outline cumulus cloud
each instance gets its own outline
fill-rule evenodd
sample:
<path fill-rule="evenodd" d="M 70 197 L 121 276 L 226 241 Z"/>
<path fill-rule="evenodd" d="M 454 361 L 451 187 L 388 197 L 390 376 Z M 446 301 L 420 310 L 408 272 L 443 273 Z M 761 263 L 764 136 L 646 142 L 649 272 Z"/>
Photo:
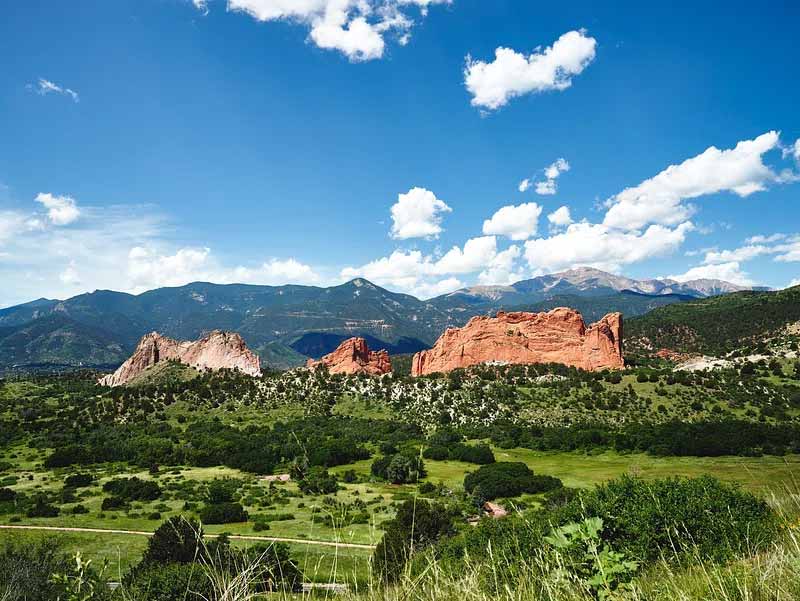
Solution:
<path fill-rule="evenodd" d="M 148 247 L 136 246 L 129 251 L 127 264 L 130 289 L 137 292 L 165 286 L 180 286 L 196 281 L 208 281 L 218 283 L 243 283 L 267 285 L 278 285 L 290 283 L 315 283 L 320 279 L 311 267 L 294 259 L 272 259 L 254 268 L 241 266 L 229 268 L 220 265 L 207 247 L 198 248 L 184 247 L 173 253 L 162 253 Z"/>
<path fill-rule="evenodd" d="M 441 280 L 430 282 L 423 282 L 414 287 L 412 291 L 414 295 L 421 299 L 428 299 L 445 294 L 449 293 L 464 287 L 464 284 L 457 277 L 450 277 Z"/>
<path fill-rule="evenodd" d="M 342 278 L 351 279 L 357 277 L 362 277 L 379 284 L 389 286 L 406 291 L 413 291 L 422 285 L 426 277 L 433 274 L 433 264 L 431 258 L 418 250 L 407 251 L 395 250 L 387 257 L 379 258 L 359 267 L 345 267 L 341 272 Z"/>
<path fill-rule="evenodd" d="M 513 245 L 507 249 L 498 253 L 489 263 L 486 269 L 478 275 L 478 280 L 481 284 L 488 285 L 507 285 L 518 281 L 524 278 L 524 274 L 519 270 L 515 268 L 515 263 L 521 255 L 521 248 L 517 245 Z"/>
<path fill-rule="evenodd" d="M 310 40 L 320 48 L 340 51 L 354 62 L 378 59 L 384 55 L 386 43 L 385 39 L 388 34 L 396 36 L 401 46 L 408 41 L 414 22 L 405 9 L 411 6 L 417 6 L 424 17 L 432 4 L 449 4 L 453 0 L 228 0 L 228 10 L 242 12 L 261 22 L 287 20 L 308 27 Z M 200 10 L 206 10 L 205 1 L 194 0 Z"/>
<path fill-rule="evenodd" d="M 435 238 L 443 231 L 441 226 L 442 214 L 453 211 L 446 203 L 436 197 L 434 193 L 424 188 L 415 187 L 404 194 L 400 194 L 397 201 L 391 208 L 391 216 L 393 223 L 390 234 L 392 238 L 399 239 L 420 238 Z"/>
<path fill-rule="evenodd" d="M 532 202 L 518 205 L 510 205 L 502 207 L 489 219 L 484 221 L 482 232 L 487 235 L 502 235 L 514 240 L 525 240 L 536 234 L 538 226 L 538 221 L 543 208 Z"/>
<path fill-rule="evenodd" d="M 47 210 L 47 218 L 53 225 L 62 226 L 72 223 L 78 219 L 80 215 L 80 211 L 74 198 L 64 195 L 54 195 L 50 193 L 40 193 L 36 196 L 35 201 L 41 203 Z M 31 222 L 32 226 L 36 222 Z"/>
<path fill-rule="evenodd" d="M 278 285 L 291 283 L 298 284 L 313 284 L 319 282 L 320 278 L 313 268 L 292 258 L 284 260 L 273 258 L 256 268 L 240 267 L 235 268 L 227 279 L 237 283 L 249 283 L 267 285 Z"/>
<path fill-rule="evenodd" d="M 531 187 L 532 183 L 531 179 L 527 178 L 520 182 L 518 189 L 521 192 L 526 192 Z"/>
<path fill-rule="evenodd" d="M 43 96 L 53 93 L 59 95 L 69 96 L 75 103 L 79 103 L 79 94 L 75 91 L 69 88 L 63 87 L 53 82 L 43 78 L 39 78 L 36 84 L 28 84 L 27 88 L 34 91 L 38 94 Z"/>
<path fill-rule="evenodd" d="M 550 222 L 551 226 L 556 228 L 568 226 L 572 221 L 569 206 L 562 206 L 546 216 L 549 222 Z"/>
<path fill-rule="evenodd" d="M 565 32 L 553 45 L 542 50 L 537 49 L 528 56 L 509 48 L 499 47 L 495 50 L 495 59 L 491 62 L 475 60 L 468 56 L 464 73 L 466 88 L 472 96 L 471 105 L 486 110 L 495 110 L 504 106 L 513 98 L 527 94 L 549 91 L 561 91 L 571 86 L 573 77 L 580 74 L 595 58 L 596 41 L 582 30 Z"/>
<path fill-rule="evenodd" d="M 717 279 L 722 280 L 743 286 L 753 286 L 756 284 L 746 272 L 742 271 L 739 262 L 735 261 L 713 264 L 694 267 L 682 274 L 669 276 L 669 278 L 680 282 L 683 282 L 700 279 Z"/>
<path fill-rule="evenodd" d="M 485 271 L 484 280 L 492 273 L 500 277 L 510 277 L 514 260 L 521 253 L 517 247 L 512 247 L 502 252 L 497 253 L 497 241 L 495 236 L 484 236 L 467 240 L 463 247 L 455 246 L 438 259 L 431 255 L 427 255 L 418 250 L 395 250 L 388 256 L 377 259 L 359 267 L 346 267 L 341 272 L 342 277 L 348 279 L 363 277 L 378 284 L 409 292 L 421 297 L 431 294 L 432 290 L 440 291 L 451 286 L 455 289 L 463 286 L 460 280 L 454 286 L 455 276 Z"/>
<path fill-rule="evenodd" d="M 694 207 L 684 204 L 684 200 L 721 192 L 732 192 L 742 198 L 766 189 L 769 183 L 777 181 L 777 176 L 763 161 L 763 155 L 779 146 L 779 134 L 775 131 L 770 131 L 752 140 L 740 141 L 733 149 L 721 150 L 712 146 L 702 153 L 679 164 L 670 166 L 654 177 L 621 192 L 607 201 L 608 210 L 603 223 L 607 226 L 635 230 L 651 223 L 673 225 L 683 222 L 694 212 Z"/>
<path fill-rule="evenodd" d="M 467 240 L 463 247 L 454 246 L 434 264 L 434 273 L 445 274 L 463 274 L 476 272 L 488 264 L 497 255 L 496 236 L 484 236 Z"/>
<path fill-rule="evenodd" d="M 544 169 L 545 180 L 536 182 L 536 186 L 535 190 L 538 195 L 554 195 L 557 191 L 557 179 L 561 173 L 568 171 L 570 167 L 569 163 L 563 158 L 559 158 L 551 165 Z"/>
<path fill-rule="evenodd" d="M 672 252 L 683 244 L 687 234 L 695 228 L 691 222 L 685 222 L 673 228 L 653 224 L 643 232 L 628 232 L 615 229 L 602 224 L 594 224 L 581 222 L 570 224 L 564 232 L 545 238 L 530 240 L 525 243 L 525 257 L 531 269 L 537 271 L 553 272 L 580 266 L 590 266 L 613 272 L 619 271 L 622 266 Z"/>

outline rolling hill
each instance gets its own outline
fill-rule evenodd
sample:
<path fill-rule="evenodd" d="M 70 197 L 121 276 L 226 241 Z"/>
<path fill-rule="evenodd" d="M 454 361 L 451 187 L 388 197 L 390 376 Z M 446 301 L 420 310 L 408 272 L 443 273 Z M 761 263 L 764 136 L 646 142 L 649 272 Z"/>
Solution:
<path fill-rule="evenodd" d="M 751 347 L 786 330 L 787 326 L 800 322 L 800 285 L 785 290 L 770 292 L 738 292 L 722 296 L 690 301 L 659 308 L 626 322 L 626 349 L 637 351 L 646 351 L 664 348 L 682 352 L 692 352 L 721 355 L 741 347 Z"/>

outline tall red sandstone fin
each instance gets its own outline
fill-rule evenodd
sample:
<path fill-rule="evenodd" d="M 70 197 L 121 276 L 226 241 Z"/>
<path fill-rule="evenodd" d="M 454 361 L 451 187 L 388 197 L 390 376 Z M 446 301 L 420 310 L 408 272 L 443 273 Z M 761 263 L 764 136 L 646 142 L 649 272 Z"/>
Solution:
<path fill-rule="evenodd" d="M 415 354 L 412 361 L 412 375 L 416 376 L 451 370 L 488 362 L 511 363 L 560 363 L 589 370 L 623 367 L 622 344 L 622 316 L 618 313 L 609 314 L 587 328 L 580 313 L 572 309 L 560 307 L 544 313 L 514 312 L 498 312 L 495 317 L 480 316 L 471 318 L 465 327 L 447 329 L 432 348 Z"/>
<path fill-rule="evenodd" d="M 311 369 L 324 365 L 332 373 L 380 375 L 391 372 L 391 362 L 387 350 L 373 351 L 369 349 L 365 339 L 360 337 L 354 337 L 344 341 L 331 353 L 316 361 L 312 359 L 308 360 L 306 366 Z"/>
<path fill-rule="evenodd" d="M 156 332 L 145 335 L 140 341 L 131 357 L 127 360 L 112 374 L 105 376 L 99 380 L 100 385 L 117 386 L 126 384 L 148 368 L 162 361 L 172 360 L 195 368 L 216 370 L 225 368 L 238 370 L 248 375 L 261 376 L 260 361 L 258 356 L 251 352 L 240 335 L 235 333 L 216 330 L 196 341 L 179 341 L 163 336 Z"/>

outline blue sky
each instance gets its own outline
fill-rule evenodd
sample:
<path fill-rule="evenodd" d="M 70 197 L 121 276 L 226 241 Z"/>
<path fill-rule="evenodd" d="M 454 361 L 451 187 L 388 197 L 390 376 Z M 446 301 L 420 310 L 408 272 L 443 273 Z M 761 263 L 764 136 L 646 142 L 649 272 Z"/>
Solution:
<path fill-rule="evenodd" d="M 427 296 L 480 282 L 501 284 L 578 265 L 591 265 L 635 277 L 717 277 L 783 288 L 800 276 L 800 180 L 800 82 L 795 75 L 798 4 L 736 2 L 651 6 L 639 2 L 543 4 L 517 0 L 154 0 L 58 2 L 31 1 L 0 7 L 0 120 L 0 307 L 42 296 L 61 298 L 100 288 L 137 291 L 196 280 L 334 284 L 360 274 L 392 289 Z"/>

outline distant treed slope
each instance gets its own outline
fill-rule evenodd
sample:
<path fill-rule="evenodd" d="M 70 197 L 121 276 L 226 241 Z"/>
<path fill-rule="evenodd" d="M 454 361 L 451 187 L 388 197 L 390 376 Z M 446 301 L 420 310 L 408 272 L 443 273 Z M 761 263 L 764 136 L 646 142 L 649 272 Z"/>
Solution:
<path fill-rule="evenodd" d="M 431 305 L 409 295 L 393 293 L 360 278 L 336 287 L 224 285 L 196 283 L 176 288 L 163 288 L 137 295 L 106 291 L 80 295 L 64 301 L 38 301 L 0 311 L 0 367 L 48 362 L 67 365 L 102 365 L 124 361 L 144 334 L 154 330 L 177 339 L 195 339 L 214 329 L 232 330 L 241 334 L 249 346 L 261 355 L 266 364 L 284 368 L 304 363 L 306 355 L 288 346 L 309 334 L 345 338 L 355 335 L 368 335 L 376 341 L 375 347 L 395 347 L 398 352 L 417 350 L 432 343 L 443 329 L 455 323 L 453 317 Z M 68 322 L 69 332 L 62 330 Z"/>
<path fill-rule="evenodd" d="M 40 318 L 18 327 L 0 328 L 0 367 L 12 367 L 16 365 L 75 365 L 108 366 L 119 364 L 127 358 L 128 351 L 114 336 L 104 329 L 77 322 L 63 315 L 54 314 Z"/>
<path fill-rule="evenodd" d="M 665 348 L 682 352 L 696 352 L 720 355 L 758 342 L 777 333 L 788 325 L 800 321 L 800 286 L 776 292 L 741 292 L 662 307 L 640 317 L 626 321 L 625 348 L 632 351 L 652 351 Z"/>
<path fill-rule="evenodd" d="M 636 316 L 645 314 L 657 308 L 690 300 L 693 298 L 682 295 L 670 294 L 651 296 L 627 291 L 616 294 L 589 297 L 573 295 L 567 295 L 557 296 L 547 300 L 529 305 L 516 306 L 511 310 L 521 310 L 538 312 L 550 310 L 557 307 L 568 307 L 578 310 L 582 315 L 586 323 L 591 323 L 600 319 L 609 312 L 621 312 L 626 320 Z"/>

